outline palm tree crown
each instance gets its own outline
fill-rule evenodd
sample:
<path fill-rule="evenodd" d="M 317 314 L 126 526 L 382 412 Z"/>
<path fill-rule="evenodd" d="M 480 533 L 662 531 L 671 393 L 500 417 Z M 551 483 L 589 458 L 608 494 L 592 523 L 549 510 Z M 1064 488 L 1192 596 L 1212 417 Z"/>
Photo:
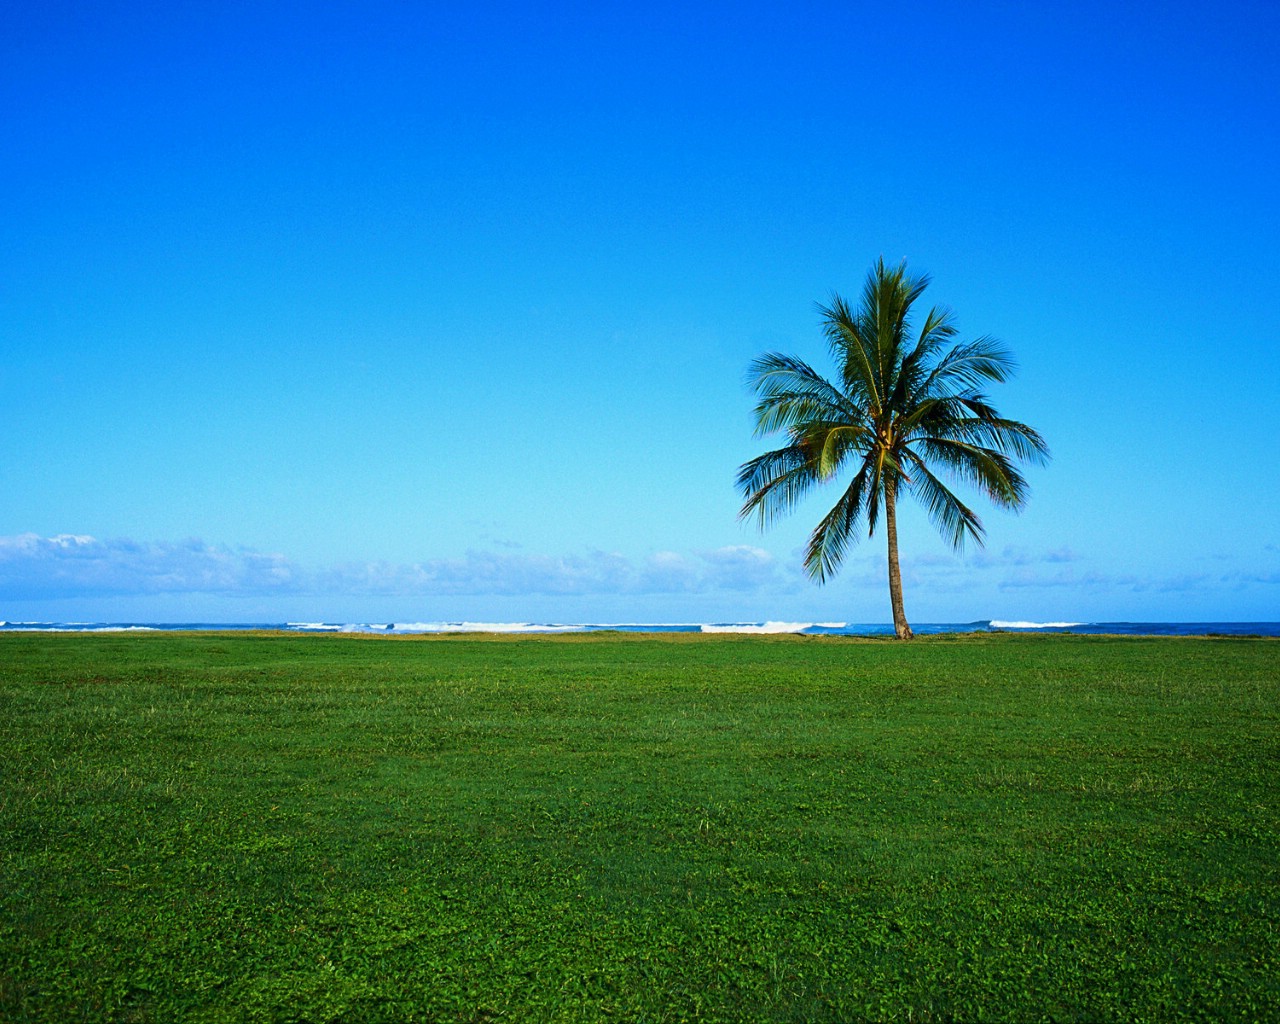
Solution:
<path fill-rule="evenodd" d="M 789 443 L 742 465 L 736 482 L 745 499 L 740 516 L 758 516 L 762 528 L 796 505 L 813 487 L 851 470 L 852 478 L 836 503 L 814 530 L 806 547 L 805 568 L 820 583 L 832 576 L 864 525 L 873 536 L 883 511 L 888 542 L 890 590 L 897 636 L 911 636 L 902 605 L 897 546 L 896 504 L 899 493 L 910 493 L 925 507 L 933 524 L 956 549 L 969 539 L 981 544 L 985 535 L 980 519 L 937 474 L 975 486 L 997 505 L 1017 511 L 1025 505 L 1029 487 L 1014 463 L 1019 460 L 1043 463 L 1049 456 L 1044 439 L 1028 425 L 1001 417 L 980 390 L 986 383 L 1007 381 L 1016 367 L 1010 352 L 989 336 L 958 344 L 951 311 L 935 306 L 929 310 L 913 339 L 912 308 L 930 282 L 927 276 L 908 277 L 905 262 L 890 271 L 881 258 L 869 273 L 860 306 L 854 309 L 838 296 L 820 309 L 825 334 L 840 375 L 836 383 L 827 380 L 802 360 L 772 352 L 752 362 L 747 379 L 760 399 L 754 410 L 758 437 L 784 431 Z"/>

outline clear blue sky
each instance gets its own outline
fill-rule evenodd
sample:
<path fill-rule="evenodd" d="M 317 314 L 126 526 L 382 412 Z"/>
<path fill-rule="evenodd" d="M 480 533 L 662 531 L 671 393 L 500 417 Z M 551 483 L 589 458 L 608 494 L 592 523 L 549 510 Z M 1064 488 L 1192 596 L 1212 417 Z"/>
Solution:
<path fill-rule="evenodd" d="M 1280 469 L 1274 427 L 1280 406 L 1280 9 L 1274 4 L 938 4 L 20 4 L 7 8 L 0 47 L 0 619 L 705 621 L 725 618 L 887 622 L 882 535 L 860 545 L 837 580 L 820 589 L 800 577 L 798 548 L 836 493 L 821 494 L 768 534 L 736 519 L 735 468 L 769 443 L 753 438 L 744 369 L 763 350 L 793 352 L 828 370 L 814 302 L 856 293 L 877 256 L 933 275 L 928 299 L 954 307 L 963 336 L 993 333 L 1016 352 L 1022 372 L 992 395 L 1001 411 L 1038 427 L 1054 450 L 1020 518 L 982 506 L 988 547 L 953 555 L 914 508 L 902 524 L 907 611 L 913 621 L 1280 619 Z"/>

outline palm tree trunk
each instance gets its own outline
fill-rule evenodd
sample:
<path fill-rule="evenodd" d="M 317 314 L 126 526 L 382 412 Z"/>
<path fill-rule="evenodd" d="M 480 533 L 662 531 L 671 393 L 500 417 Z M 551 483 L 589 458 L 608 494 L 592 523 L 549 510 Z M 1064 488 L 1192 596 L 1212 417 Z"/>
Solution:
<path fill-rule="evenodd" d="M 912 638 L 913 634 L 906 618 L 903 601 L 898 549 L 896 518 L 896 480 L 891 477 L 885 481 L 885 517 L 888 551 L 888 577 L 894 625 L 896 637 L 903 640 Z"/>

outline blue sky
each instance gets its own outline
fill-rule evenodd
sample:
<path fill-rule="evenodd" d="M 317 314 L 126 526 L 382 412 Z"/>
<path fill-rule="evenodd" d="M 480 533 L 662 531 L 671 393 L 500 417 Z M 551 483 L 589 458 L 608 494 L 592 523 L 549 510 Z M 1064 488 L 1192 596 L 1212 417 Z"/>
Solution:
<path fill-rule="evenodd" d="M 992 395 L 1002 412 L 1038 427 L 1054 450 L 1021 517 L 982 507 L 987 548 L 951 553 L 916 509 L 903 510 L 902 537 L 907 614 L 915 621 L 1280 619 L 1280 463 L 1274 438 L 1280 356 L 1280 77 L 1274 57 L 1280 11 L 1274 4 L 1167 5 L 1144 12 L 1112 4 L 424 5 L 22 3 L 9 10 L 0 43 L 0 426 L 0 619 L 689 621 L 757 619 L 887 622 L 882 535 L 857 547 L 837 580 L 819 589 L 800 575 L 798 548 L 836 493 L 820 494 L 767 534 L 736 518 L 735 468 L 769 444 L 753 437 L 744 369 L 763 350 L 793 352 L 829 370 L 814 304 L 837 292 L 854 297 L 877 256 L 933 276 L 927 299 L 953 307 L 963 336 L 993 333 L 1016 353 L 1022 372 Z"/>

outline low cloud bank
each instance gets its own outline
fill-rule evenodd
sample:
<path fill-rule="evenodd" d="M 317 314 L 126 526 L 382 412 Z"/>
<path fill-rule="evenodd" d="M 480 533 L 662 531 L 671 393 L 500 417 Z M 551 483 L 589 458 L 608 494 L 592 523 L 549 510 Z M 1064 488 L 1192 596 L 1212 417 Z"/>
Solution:
<path fill-rule="evenodd" d="M 767 550 L 744 546 L 732 546 L 688 554 L 660 551 L 639 562 L 617 553 L 594 551 L 581 555 L 552 556 L 506 551 L 469 551 L 461 558 L 435 559 L 413 564 L 377 563 L 338 566 L 320 575 L 320 589 L 359 594 L 509 595 L 684 594 L 723 590 L 744 591 L 782 586 L 784 579 L 778 563 Z"/>
<path fill-rule="evenodd" d="M 0 538 L 0 597 L 45 598 L 191 592 L 226 593 L 270 593 L 295 589 L 303 579 L 299 569 L 283 556 L 208 544 L 196 539 L 179 542 L 102 541 L 90 536 L 66 534 L 45 538 L 34 534 Z"/>
<path fill-rule="evenodd" d="M 665 550 L 638 561 L 616 553 L 592 551 L 579 555 L 552 556 L 511 551 L 473 550 L 458 558 L 441 558 L 412 563 L 350 563 L 316 570 L 303 567 L 283 555 L 210 544 L 194 539 L 177 543 L 98 539 L 91 536 L 66 534 L 50 537 L 25 534 L 0 538 L 0 597 L 34 599 L 74 597 L 195 593 L 254 595 L 323 593 L 384 596 L 670 594 L 784 589 L 788 582 L 774 557 L 763 549 L 742 545 L 685 554 Z"/>
<path fill-rule="evenodd" d="M 198 594 L 269 598 L 281 595 L 348 595 L 360 597 L 719 595 L 792 595 L 813 589 L 801 568 L 799 551 L 782 561 L 762 548 L 740 544 L 693 552 L 659 551 L 641 559 L 599 550 L 560 556 L 530 553 L 511 548 L 470 550 L 460 557 L 436 558 L 411 563 L 365 562 L 314 568 L 302 566 L 284 555 L 191 540 L 176 542 L 149 542 L 68 534 L 47 537 L 31 533 L 0 538 L 0 599 L 11 600 Z M 1084 564 L 1088 560 L 1066 548 L 1039 552 L 1007 547 L 999 552 L 931 553 L 904 557 L 903 572 L 909 594 L 934 596 L 1008 593 L 1219 593 L 1280 584 L 1280 571 L 1269 548 L 1263 563 L 1242 567 L 1233 560 L 1212 570 L 1174 574 L 1099 571 Z M 838 578 L 837 588 L 879 594 L 885 587 L 884 557 L 868 549 L 847 561 Z"/>

